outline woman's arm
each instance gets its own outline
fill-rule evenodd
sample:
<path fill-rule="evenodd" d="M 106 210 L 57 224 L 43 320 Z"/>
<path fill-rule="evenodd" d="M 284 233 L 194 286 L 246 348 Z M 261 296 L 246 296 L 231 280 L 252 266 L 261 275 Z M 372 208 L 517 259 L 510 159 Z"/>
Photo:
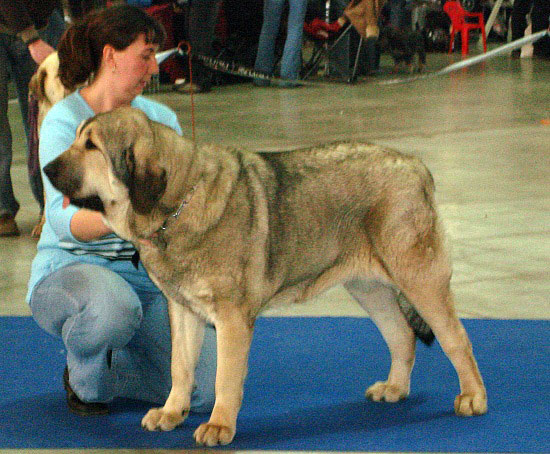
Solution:
<path fill-rule="evenodd" d="M 79 209 L 72 217 L 70 223 L 70 229 L 73 236 L 80 242 L 87 242 L 96 240 L 108 234 L 113 233 L 111 229 L 104 224 L 102 215 L 100 212 L 84 209 Z"/>

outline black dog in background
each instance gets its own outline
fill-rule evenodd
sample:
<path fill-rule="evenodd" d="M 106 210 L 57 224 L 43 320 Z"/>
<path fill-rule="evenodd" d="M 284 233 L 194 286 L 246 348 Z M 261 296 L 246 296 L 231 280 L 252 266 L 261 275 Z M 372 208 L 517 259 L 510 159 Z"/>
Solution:
<path fill-rule="evenodd" d="M 426 55 L 424 38 L 420 32 L 407 29 L 397 29 L 389 24 L 381 29 L 379 40 L 379 45 L 382 52 L 388 52 L 392 57 L 395 64 L 392 72 L 397 72 L 404 63 L 409 72 L 422 72 L 426 63 Z M 417 61 L 415 61 L 415 56 L 418 56 Z"/>

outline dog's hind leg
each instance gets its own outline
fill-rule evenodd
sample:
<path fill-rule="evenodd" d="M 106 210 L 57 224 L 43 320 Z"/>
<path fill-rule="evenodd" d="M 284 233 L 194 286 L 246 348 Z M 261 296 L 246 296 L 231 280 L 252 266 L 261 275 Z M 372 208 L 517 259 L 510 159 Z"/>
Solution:
<path fill-rule="evenodd" d="M 194 373 L 201 349 L 204 336 L 205 323 L 183 305 L 168 300 L 168 305 L 170 322 L 172 351 L 171 356 L 171 367 L 172 387 L 168 398 L 163 408 L 153 408 L 143 417 L 141 425 L 149 431 L 157 430 L 170 431 L 182 423 L 190 412 L 192 387 L 194 382 Z"/>
<path fill-rule="evenodd" d="M 431 327 L 443 350 L 451 361 L 458 375 L 461 393 L 455 399 L 454 407 L 457 414 L 463 416 L 468 416 L 484 414 L 487 410 L 487 397 L 485 387 L 474 356 L 472 346 L 465 329 L 455 313 L 452 293 L 447 282 L 438 282 L 435 276 L 425 276 L 424 281 L 412 284 L 404 283 L 402 288 L 406 296 L 414 305 L 422 317 Z"/>
<path fill-rule="evenodd" d="M 377 251 L 394 283 L 398 286 L 426 323 L 430 326 L 444 351 L 451 361 L 459 377 L 461 393 L 455 400 L 455 413 L 465 416 L 484 414 L 487 410 L 487 399 L 485 387 L 474 356 L 469 338 L 455 311 L 453 297 L 450 289 L 451 267 L 443 243 L 443 239 L 435 211 L 428 209 L 422 211 L 418 210 L 415 217 L 403 217 L 399 227 L 382 229 L 381 234 L 387 237 L 377 242 Z"/>
<path fill-rule="evenodd" d="M 397 290 L 376 281 L 370 281 L 357 278 L 343 285 L 367 312 L 380 331 L 388 346 L 391 356 L 391 365 L 389 374 L 386 381 L 378 381 L 366 390 L 366 397 L 374 401 L 396 402 L 407 397 L 410 389 L 410 375 L 414 364 L 415 354 L 415 336 L 397 302 Z"/>

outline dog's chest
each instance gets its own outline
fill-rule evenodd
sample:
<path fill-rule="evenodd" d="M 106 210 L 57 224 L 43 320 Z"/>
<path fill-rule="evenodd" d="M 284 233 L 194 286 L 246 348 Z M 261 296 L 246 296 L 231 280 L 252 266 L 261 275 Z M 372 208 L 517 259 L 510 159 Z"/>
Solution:
<path fill-rule="evenodd" d="M 208 279 L 201 276 L 192 266 L 186 267 L 181 265 L 176 267 L 160 253 L 152 248 L 145 248 L 140 251 L 141 259 L 150 276 L 153 281 L 166 297 L 173 301 L 186 306 L 199 316 L 210 322 L 214 321 L 215 308 L 214 299 L 214 292 Z"/>

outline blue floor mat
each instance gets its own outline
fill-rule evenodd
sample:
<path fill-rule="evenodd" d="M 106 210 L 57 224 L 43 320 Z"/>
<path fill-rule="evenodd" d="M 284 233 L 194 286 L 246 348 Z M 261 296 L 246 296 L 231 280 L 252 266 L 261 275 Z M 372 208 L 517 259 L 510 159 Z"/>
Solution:
<path fill-rule="evenodd" d="M 252 450 L 500 452 L 550 452 L 550 321 L 493 320 L 464 320 L 489 393 L 489 413 L 483 417 L 461 418 L 453 414 L 453 400 L 458 391 L 458 381 L 455 372 L 437 344 L 429 348 L 419 344 L 410 397 L 397 404 L 373 403 L 363 399 L 366 386 L 386 377 L 389 366 L 389 355 L 380 334 L 368 319 L 343 317 L 303 318 L 267 317 L 258 320 L 250 358 L 250 367 L 235 440 L 227 449 Z M 41 331 L 29 317 L 0 317 L 0 337 L 4 343 L 0 357 L 0 449 L 127 448 L 194 449 L 192 432 L 208 416 L 192 414 L 184 425 L 169 433 L 147 432 L 141 429 L 140 420 L 149 407 L 147 403 L 119 399 L 111 405 L 112 412 L 109 416 L 81 418 L 67 411 L 61 377 L 65 354 L 62 343 Z"/>

